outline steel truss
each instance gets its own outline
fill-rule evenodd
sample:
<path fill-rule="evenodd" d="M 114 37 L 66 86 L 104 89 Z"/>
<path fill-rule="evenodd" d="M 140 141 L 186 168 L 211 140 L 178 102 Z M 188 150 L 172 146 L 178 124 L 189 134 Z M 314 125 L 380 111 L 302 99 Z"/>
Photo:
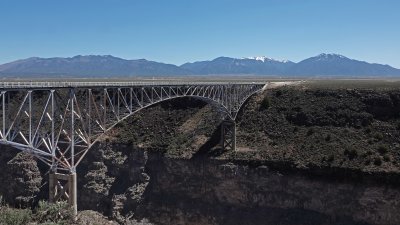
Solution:
<path fill-rule="evenodd" d="M 165 100 L 181 97 L 190 96 L 216 103 L 226 114 L 226 120 L 231 121 L 223 123 L 222 135 L 223 147 L 228 149 L 235 150 L 235 119 L 243 103 L 253 94 L 263 89 L 264 83 L 203 83 L 183 84 L 125 83 L 67 83 L 32 83 L 28 84 L 4 83 L 0 85 L 0 144 L 9 145 L 33 155 L 46 164 L 51 168 L 50 183 L 50 200 L 67 199 L 76 211 L 76 168 L 93 145 L 103 133 L 110 129 L 118 123 L 142 109 Z"/>

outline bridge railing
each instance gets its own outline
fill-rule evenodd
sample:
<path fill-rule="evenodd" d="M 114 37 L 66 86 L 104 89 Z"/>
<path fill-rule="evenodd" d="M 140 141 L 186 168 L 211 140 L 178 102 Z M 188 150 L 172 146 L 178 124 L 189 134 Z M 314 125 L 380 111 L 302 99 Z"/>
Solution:
<path fill-rule="evenodd" d="M 80 87 L 118 87 L 141 86 L 161 86 L 192 85 L 212 85 L 247 84 L 266 84 L 263 82 L 239 82 L 217 81 L 190 81 L 192 82 L 184 81 L 144 81 L 122 82 L 35 82 L 25 82 L 27 81 L 20 82 L 14 81 L 12 82 L 0 82 L 0 89 L 27 88 L 57 88 Z"/>

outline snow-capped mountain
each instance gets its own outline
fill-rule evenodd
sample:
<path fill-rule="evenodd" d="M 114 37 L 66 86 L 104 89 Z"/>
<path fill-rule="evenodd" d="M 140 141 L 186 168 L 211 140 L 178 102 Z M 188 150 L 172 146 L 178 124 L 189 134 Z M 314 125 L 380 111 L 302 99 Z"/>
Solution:
<path fill-rule="evenodd" d="M 292 61 L 286 60 L 278 60 L 264 56 L 255 56 L 251 57 L 245 57 L 241 59 L 247 59 L 259 61 L 265 62 L 272 61 L 285 63 L 289 63 Z"/>
<path fill-rule="evenodd" d="M 311 57 L 319 61 L 327 60 L 338 59 L 348 59 L 348 58 L 342 55 L 338 54 L 331 53 L 327 54 L 328 53 L 322 53 L 315 57 Z"/>
<path fill-rule="evenodd" d="M 192 71 L 196 74 L 255 74 L 274 75 L 283 74 L 287 69 L 295 63 L 287 60 L 281 61 L 277 60 L 263 56 L 259 56 L 257 57 L 238 58 L 220 57 L 215 59 L 211 61 L 203 61 L 191 63 L 186 63 L 180 66 L 183 68 Z"/>

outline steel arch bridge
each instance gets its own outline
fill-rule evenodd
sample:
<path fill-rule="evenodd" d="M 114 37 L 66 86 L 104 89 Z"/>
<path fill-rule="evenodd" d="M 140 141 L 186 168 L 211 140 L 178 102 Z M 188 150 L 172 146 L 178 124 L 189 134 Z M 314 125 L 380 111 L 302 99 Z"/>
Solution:
<path fill-rule="evenodd" d="M 234 151 L 236 143 L 235 119 L 241 107 L 250 96 L 264 89 L 266 83 L 244 82 L 237 83 L 215 82 L 107 82 L 2 82 L 0 86 L 0 144 L 8 145 L 29 153 L 36 157 L 50 167 L 49 192 L 49 201 L 55 201 L 65 198 L 77 212 L 76 168 L 89 150 L 102 134 L 113 127 L 118 123 L 142 109 L 163 101 L 175 98 L 190 96 L 214 103 L 225 113 L 226 117 L 222 124 L 222 148 Z"/>

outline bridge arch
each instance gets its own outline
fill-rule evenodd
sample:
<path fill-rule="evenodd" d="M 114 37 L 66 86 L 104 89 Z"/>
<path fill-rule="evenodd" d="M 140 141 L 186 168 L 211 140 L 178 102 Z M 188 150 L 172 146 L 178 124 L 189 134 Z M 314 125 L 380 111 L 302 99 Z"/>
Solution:
<path fill-rule="evenodd" d="M 184 96 L 177 96 L 166 99 L 161 100 L 145 106 L 136 110 L 130 114 L 122 118 L 121 120 L 117 121 L 106 129 L 103 134 L 102 134 L 95 139 L 88 148 L 90 149 L 95 144 L 100 141 L 104 134 L 105 134 L 110 131 L 114 128 L 119 124 L 124 121 L 135 115 L 141 111 L 152 107 L 162 103 L 170 101 L 176 99 L 180 99 L 191 98 L 199 100 L 210 105 L 211 105 L 214 110 L 217 109 L 221 110 L 222 113 L 227 114 L 228 110 L 227 108 L 222 105 L 218 102 L 207 98 L 193 95 L 188 95 Z"/>
<path fill-rule="evenodd" d="M 133 116 L 139 112 L 146 109 L 154 106 L 158 104 L 176 99 L 191 98 L 197 99 L 202 101 L 212 106 L 213 109 L 220 109 L 222 113 L 226 114 L 225 122 L 229 121 L 236 122 L 237 114 L 238 113 L 236 113 L 232 119 L 229 114 L 229 109 L 222 104 L 220 102 L 213 99 L 201 96 L 193 95 L 184 95 L 180 96 L 176 96 L 168 98 L 153 102 L 153 103 L 140 108 L 125 116 L 121 119 L 110 126 L 105 130 L 104 129 L 104 133 L 99 136 L 92 142 L 90 146 L 88 146 L 88 150 L 99 141 L 100 141 L 103 136 L 103 134 L 105 134 L 111 130 L 120 123 Z M 238 112 L 240 111 L 250 97 L 257 93 L 259 91 L 257 91 L 244 98 L 241 102 L 237 112 Z"/>

